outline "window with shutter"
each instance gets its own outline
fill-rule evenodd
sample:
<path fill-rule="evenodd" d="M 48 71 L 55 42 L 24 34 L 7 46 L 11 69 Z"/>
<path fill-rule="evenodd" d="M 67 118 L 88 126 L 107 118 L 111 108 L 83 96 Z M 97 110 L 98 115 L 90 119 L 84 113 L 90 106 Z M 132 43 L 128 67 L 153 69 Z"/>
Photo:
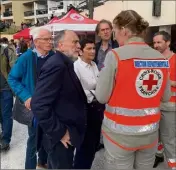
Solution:
<path fill-rule="evenodd" d="M 161 15 L 161 0 L 153 0 L 153 10 L 152 15 L 158 17 L 162 16 Z"/>

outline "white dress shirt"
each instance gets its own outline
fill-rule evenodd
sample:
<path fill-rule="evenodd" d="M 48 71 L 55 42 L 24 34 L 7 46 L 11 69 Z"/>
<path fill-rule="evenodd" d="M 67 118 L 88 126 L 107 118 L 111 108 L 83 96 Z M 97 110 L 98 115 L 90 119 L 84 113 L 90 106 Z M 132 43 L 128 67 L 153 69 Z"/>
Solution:
<path fill-rule="evenodd" d="M 95 95 L 95 90 L 97 82 L 98 77 L 99 75 L 99 71 L 95 62 L 92 61 L 91 64 L 89 64 L 85 62 L 80 58 L 78 58 L 78 60 L 74 62 L 74 69 L 82 85 L 84 90 L 87 97 L 88 104 L 89 103 L 91 103 L 94 97 L 92 94 L 93 92 Z"/>

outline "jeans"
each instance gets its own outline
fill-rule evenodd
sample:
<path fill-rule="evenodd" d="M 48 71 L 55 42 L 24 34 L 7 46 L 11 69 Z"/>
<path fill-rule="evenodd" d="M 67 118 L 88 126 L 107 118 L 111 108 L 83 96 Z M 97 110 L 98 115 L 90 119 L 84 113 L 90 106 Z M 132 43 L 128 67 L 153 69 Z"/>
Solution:
<path fill-rule="evenodd" d="M 13 95 L 11 91 L 9 90 L 4 90 L 0 92 L 1 106 L 1 115 L 2 131 L 2 138 L 4 143 L 9 144 L 11 141 L 12 132 L 13 122 L 12 115 L 13 99 Z"/>
<path fill-rule="evenodd" d="M 29 137 L 28 137 L 26 153 L 25 169 L 36 169 L 37 163 L 37 156 L 36 139 L 36 128 L 32 127 L 28 127 L 28 133 Z M 38 163 L 44 165 L 47 163 L 47 154 L 44 149 L 43 147 L 39 150 L 38 157 L 39 155 Z"/>

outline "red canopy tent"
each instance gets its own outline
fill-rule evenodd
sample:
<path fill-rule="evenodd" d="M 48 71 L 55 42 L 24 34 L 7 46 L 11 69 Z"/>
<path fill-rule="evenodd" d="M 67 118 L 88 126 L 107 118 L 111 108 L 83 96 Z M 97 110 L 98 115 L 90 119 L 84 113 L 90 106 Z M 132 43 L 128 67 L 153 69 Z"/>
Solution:
<path fill-rule="evenodd" d="M 20 39 L 22 37 L 25 39 L 30 39 L 30 28 L 25 28 L 25 29 L 13 35 L 13 39 Z"/>
<path fill-rule="evenodd" d="M 13 35 L 13 39 L 20 39 L 22 37 L 25 39 L 30 39 L 30 30 L 32 29 L 28 28 L 25 28 L 25 29 Z M 48 24 L 52 24 L 54 22 L 59 20 L 59 18 L 58 17 L 54 17 L 53 19 L 48 22 Z"/>
<path fill-rule="evenodd" d="M 69 11 L 65 16 L 58 20 L 56 20 L 51 23 L 44 26 L 44 27 L 48 28 L 53 31 L 53 32 L 67 29 L 69 30 L 78 31 L 82 31 L 89 32 L 95 31 L 96 26 L 98 22 L 98 21 L 91 19 L 88 18 L 80 14 L 76 11 L 73 9 Z"/>
<path fill-rule="evenodd" d="M 51 24 L 54 23 L 54 22 L 59 20 L 59 18 L 58 17 L 54 17 L 54 18 L 50 20 L 47 24 Z"/>

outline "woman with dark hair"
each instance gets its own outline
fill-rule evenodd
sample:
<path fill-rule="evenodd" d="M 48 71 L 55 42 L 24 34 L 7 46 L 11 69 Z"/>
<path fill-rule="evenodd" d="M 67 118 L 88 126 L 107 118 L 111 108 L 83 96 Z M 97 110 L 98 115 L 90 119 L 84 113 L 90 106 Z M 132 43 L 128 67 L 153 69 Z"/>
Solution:
<path fill-rule="evenodd" d="M 95 45 L 94 41 L 86 39 L 85 39 L 80 43 L 81 47 L 81 55 L 78 59 L 74 64 L 74 69 L 83 87 L 85 93 L 87 97 L 88 106 L 87 121 L 87 128 L 83 143 L 82 144 L 79 150 L 76 151 L 74 166 L 74 169 L 90 169 L 95 156 L 96 151 L 99 144 L 100 138 L 101 129 L 102 121 L 103 117 L 104 105 L 101 105 L 96 99 L 95 94 L 95 90 L 99 73 L 97 66 L 93 61 L 95 56 Z"/>

